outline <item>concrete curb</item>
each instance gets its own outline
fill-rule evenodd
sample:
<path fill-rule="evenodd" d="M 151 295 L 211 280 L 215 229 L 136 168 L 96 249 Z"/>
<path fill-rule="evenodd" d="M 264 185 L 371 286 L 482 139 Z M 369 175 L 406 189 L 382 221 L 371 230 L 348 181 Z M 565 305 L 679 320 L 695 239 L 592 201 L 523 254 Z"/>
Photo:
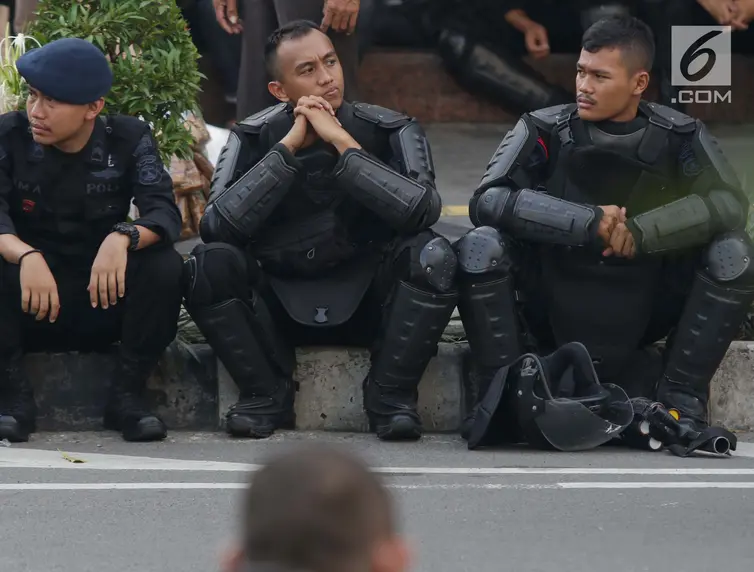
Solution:
<path fill-rule="evenodd" d="M 149 401 L 172 430 L 216 430 L 222 426 L 226 410 L 237 399 L 237 389 L 209 347 L 203 344 L 188 346 L 174 342 L 169 348 L 148 384 Z M 363 432 L 368 429 L 362 403 L 362 382 L 369 368 L 368 350 L 345 348 L 319 347 L 298 349 L 298 366 L 294 377 L 300 383 L 296 398 L 297 427 L 302 430 Z M 105 384 L 113 370 L 113 355 L 75 354 L 30 354 L 25 357 L 24 367 L 35 387 L 38 406 L 40 431 L 100 430 Z M 462 370 L 466 343 L 441 343 L 424 376 L 419 389 L 420 412 L 426 432 L 454 432 L 458 430 L 463 414 L 465 395 Z M 734 342 L 730 347 L 712 383 L 710 405 L 710 420 L 735 431 L 750 431 L 754 429 L 754 342 Z"/>
<path fill-rule="evenodd" d="M 710 395 L 709 413 L 711 422 L 725 427 L 732 431 L 749 431 L 754 430 L 754 342 L 733 342 L 728 350 L 724 359 L 711 384 Z"/>
<path fill-rule="evenodd" d="M 352 432 L 368 432 L 368 423 L 363 408 L 362 383 L 367 374 L 370 363 L 369 350 L 363 349 L 332 347 L 317 347 L 297 349 L 297 368 L 293 378 L 300 384 L 295 400 L 295 408 L 297 419 L 297 429 Z M 450 432 L 458 429 L 462 415 L 463 394 L 461 364 L 466 344 L 440 343 L 436 356 L 431 361 L 422 379 L 419 390 L 419 410 L 426 432 Z M 218 367 L 219 416 L 222 420 L 228 407 L 236 401 L 239 392 L 221 363 Z"/>
<path fill-rule="evenodd" d="M 361 432 L 367 429 L 362 403 L 361 383 L 369 367 L 369 354 L 367 350 L 335 348 L 305 348 L 298 351 L 298 366 L 295 378 L 301 384 L 296 397 L 297 427 L 303 430 L 348 431 Z M 458 430 L 463 414 L 464 395 L 462 365 L 462 357 L 467 348 L 467 343 L 440 343 L 437 356 L 431 361 L 419 388 L 420 413 L 426 431 L 451 432 Z M 750 431 L 754 429 L 754 342 L 733 342 L 711 384 L 709 414 L 712 423 L 722 425 L 733 431 Z M 224 415 L 227 406 L 234 401 L 238 393 L 232 388 L 229 395 L 223 387 L 234 387 L 228 378 L 221 384 L 220 415 Z"/>

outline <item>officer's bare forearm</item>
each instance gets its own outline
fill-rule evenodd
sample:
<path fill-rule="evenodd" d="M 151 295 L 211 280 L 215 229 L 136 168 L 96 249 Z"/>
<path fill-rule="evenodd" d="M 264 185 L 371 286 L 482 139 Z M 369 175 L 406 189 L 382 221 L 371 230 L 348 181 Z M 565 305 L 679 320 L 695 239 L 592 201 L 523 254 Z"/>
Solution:
<path fill-rule="evenodd" d="M 339 138 L 335 139 L 332 143 L 340 155 L 343 155 L 347 150 L 352 149 L 360 149 L 362 148 L 360 144 L 344 130 L 343 135 Z"/>
<path fill-rule="evenodd" d="M 20 257 L 25 253 L 35 248 L 24 242 L 15 235 L 11 234 L 2 234 L 0 237 L 0 256 L 7 262 L 13 264 L 17 264 Z"/>
<path fill-rule="evenodd" d="M 162 240 L 162 237 L 157 233 L 145 227 L 139 225 L 135 225 L 139 233 L 139 242 L 136 250 L 140 250 L 156 244 Z"/>

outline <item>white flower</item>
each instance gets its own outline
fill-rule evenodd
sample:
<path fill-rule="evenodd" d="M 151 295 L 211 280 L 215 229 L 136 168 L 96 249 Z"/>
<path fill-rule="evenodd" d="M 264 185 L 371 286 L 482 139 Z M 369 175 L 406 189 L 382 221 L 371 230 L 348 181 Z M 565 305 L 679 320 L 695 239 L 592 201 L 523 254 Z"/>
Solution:
<path fill-rule="evenodd" d="M 41 43 L 35 37 L 20 33 L 15 36 L 7 35 L 0 43 L 0 53 L 5 61 L 6 62 L 15 64 L 16 60 L 27 51 L 27 41 L 36 44 L 36 47 L 41 47 Z"/>

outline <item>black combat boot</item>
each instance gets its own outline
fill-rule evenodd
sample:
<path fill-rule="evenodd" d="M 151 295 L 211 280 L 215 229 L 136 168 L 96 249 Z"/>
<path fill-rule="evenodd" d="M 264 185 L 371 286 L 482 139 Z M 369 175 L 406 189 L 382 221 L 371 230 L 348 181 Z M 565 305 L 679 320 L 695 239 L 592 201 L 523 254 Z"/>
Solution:
<path fill-rule="evenodd" d="M 484 398 L 496 373 L 502 368 L 512 363 L 521 355 L 523 348 L 512 269 L 513 259 L 509 240 L 493 227 L 479 227 L 468 232 L 454 246 L 458 257 L 459 269 L 457 281 L 459 290 L 458 309 L 470 350 L 463 363 L 464 383 L 464 418 L 461 425 L 461 436 L 466 439 L 475 421 L 476 407 Z"/>
<path fill-rule="evenodd" d="M 246 302 L 235 298 L 207 307 L 187 306 L 189 313 L 239 389 L 239 401 L 230 408 L 226 416 L 226 430 L 231 436 L 261 439 L 270 437 L 276 429 L 295 429 L 295 415 L 293 407 L 295 387 L 291 377 L 295 364 L 295 353 L 277 333 L 264 303 L 258 296 L 254 295 L 253 300 Z"/>
<path fill-rule="evenodd" d="M 29 440 L 30 433 L 36 432 L 36 421 L 37 409 L 32 388 L 27 377 L 21 369 L 21 362 L 22 354 L 20 351 L 9 358 L 0 360 L 0 441 L 6 439 L 10 442 L 25 442 Z"/>
<path fill-rule="evenodd" d="M 436 353 L 438 343 L 456 305 L 457 292 L 442 294 L 424 291 L 402 280 L 398 285 L 392 301 L 379 345 L 373 353 L 371 369 L 363 385 L 364 408 L 369 419 L 370 429 L 380 440 L 415 440 L 420 438 L 422 433 L 421 421 L 417 411 L 418 401 L 418 385 L 431 359 Z"/>
<path fill-rule="evenodd" d="M 379 439 L 385 441 L 405 441 L 418 440 L 422 434 L 421 420 L 417 411 L 418 391 L 408 391 L 402 387 L 381 385 L 373 379 L 370 374 L 363 381 L 364 402 L 368 407 L 367 412 L 370 431 L 376 434 Z"/>
<path fill-rule="evenodd" d="M 122 350 L 119 365 L 111 384 L 104 416 L 104 427 L 108 429 L 122 432 L 125 441 L 155 441 L 164 439 L 167 435 L 167 429 L 162 420 L 148 409 L 145 403 L 146 382 L 158 359 L 137 357 Z"/>
<path fill-rule="evenodd" d="M 754 249 L 748 236 L 742 233 L 730 233 L 715 239 L 708 249 L 705 268 L 697 271 L 678 326 L 668 339 L 665 370 L 657 388 L 657 399 L 669 409 L 677 410 L 682 420 L 688 420 L 699 432 L 708 425 L 707 410 L 710 384 L 741 324 L 754 301 L 754 267 L 751 263 Z"/>
<path fill-rule="evenodd" d="M 270 395 L 263 395 L 246 392 L 241 392 L 237 403 L 230 407 L 226 415 L 226 429 L 229 435 L 237 437 L 246 437 L 260 439 L 271 437 L 276 429 L 295 429 L 295 417 L 294 406 L 295 386 L 293 381 L 288 378 L 281 378 L 276 381 L 276 390 Z"/>

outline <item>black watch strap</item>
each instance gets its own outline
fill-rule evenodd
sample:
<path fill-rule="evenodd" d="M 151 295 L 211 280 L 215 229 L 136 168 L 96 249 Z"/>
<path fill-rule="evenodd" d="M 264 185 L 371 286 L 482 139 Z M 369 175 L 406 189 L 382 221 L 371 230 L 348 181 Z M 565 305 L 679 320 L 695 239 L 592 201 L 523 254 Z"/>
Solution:
<path fill-rule="evenodd" d="M 112 231 L 118 233 L 123 234 L 130 237 L 130 243 L 128 249 L 129 251 L 133 251 L 137 249 L 139 243 L 140 237 L 139 231 L 134 225 L 126 223 L 119 223 L 113 226 Z"/>

